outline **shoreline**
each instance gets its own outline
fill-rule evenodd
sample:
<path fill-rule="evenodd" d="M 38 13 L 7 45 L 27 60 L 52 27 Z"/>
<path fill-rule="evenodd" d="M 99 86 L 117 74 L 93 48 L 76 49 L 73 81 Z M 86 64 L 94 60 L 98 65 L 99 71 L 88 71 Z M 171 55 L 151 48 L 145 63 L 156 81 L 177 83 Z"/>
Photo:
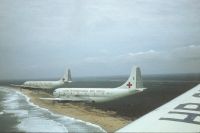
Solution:
<path fill-rule="evenodd" d="M 19 89 L 14 89 L 18 91 L 29 97 L 31 102 L 40 107 L 45 108 L 54 113 L 55 113 L 80 120 L 99 126 L 104 130 L 107 132 L 114 132 L 128 124 L 133 121 L 124 118 L 119 116 L 113 111 L 105 111 L 98 109 L 95 108 L 89 105 L 82 103 L 57 103 L 57 102 L 53 104 L 53 102 L 51 101 L 47 101 L 39 99 L 39 98 L 44 97 L 52 97 L 51 95 L 45 92 L 41 91 L 38 93 L 28 90 L 22 89 L 22 91 Z"/>

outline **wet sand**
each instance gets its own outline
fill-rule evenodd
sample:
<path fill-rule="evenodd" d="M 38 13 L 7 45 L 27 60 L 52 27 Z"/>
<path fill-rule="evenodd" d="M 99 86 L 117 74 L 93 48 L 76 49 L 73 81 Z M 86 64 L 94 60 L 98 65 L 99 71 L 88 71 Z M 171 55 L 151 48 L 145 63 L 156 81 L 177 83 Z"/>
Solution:
<path fill-rule="evenodd" d="M 40 106 L 41 107 L 46 108 L 55 113 L 68 116 L 73 118 L 81 120 L 92 123 L 93 124 L 98 125 L 108 132 L 113 132 L 123 127 L 131 122 L 131 120 L 127 118 L 123 117 L 117 116 L 116 112 L 112 111 L 105 111 L 98 109 L 97 109 L 91 105 L 89 105 L 82 103 L 53 103 L 52 101 L 48 101 L 39 99 L 39 98 L 44 97 L 52 97 L 49 94 L 41 91 L 38 93 L 39 92 L 35 92 L 28 90 L 24 90 L 24 88 L 21 92 L 29 97 L 32 103 L 33 102 L 35 104 Z"/>

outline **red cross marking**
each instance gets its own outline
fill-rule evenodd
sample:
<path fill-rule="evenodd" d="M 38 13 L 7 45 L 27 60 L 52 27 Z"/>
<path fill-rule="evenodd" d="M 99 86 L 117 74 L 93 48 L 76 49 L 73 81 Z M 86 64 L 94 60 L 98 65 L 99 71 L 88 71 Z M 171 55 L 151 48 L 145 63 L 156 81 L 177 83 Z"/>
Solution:
<path fill-rule="evenodd" d="M 131 88 L 132 84 L 130 82 L 126 85 L 130 88 Z"/>

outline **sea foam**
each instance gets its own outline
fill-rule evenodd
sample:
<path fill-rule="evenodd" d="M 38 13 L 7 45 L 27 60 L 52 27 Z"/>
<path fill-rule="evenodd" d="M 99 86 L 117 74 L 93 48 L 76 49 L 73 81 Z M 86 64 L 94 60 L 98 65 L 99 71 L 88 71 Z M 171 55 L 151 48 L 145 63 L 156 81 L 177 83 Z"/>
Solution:
<path fill-rule="evenodd" d="M 99 126 L 91 123 L 76 119 L 62 115 L 54 113 L 45 108 L 42 108 L 35 104 L 31 102 L 29 97 L 19 91 L 14 90 L 7 87 L 6 93 L 7 92 L 8 92 L 7 97 L 3 102 L 4 106 L 4 112 L 7 113 L 11 113 L 18 117 L 19 119 L 19 123 L 17 126 L 17 128 L 23 131 L 28 132 L 79 132 L 107 132 Z"/>

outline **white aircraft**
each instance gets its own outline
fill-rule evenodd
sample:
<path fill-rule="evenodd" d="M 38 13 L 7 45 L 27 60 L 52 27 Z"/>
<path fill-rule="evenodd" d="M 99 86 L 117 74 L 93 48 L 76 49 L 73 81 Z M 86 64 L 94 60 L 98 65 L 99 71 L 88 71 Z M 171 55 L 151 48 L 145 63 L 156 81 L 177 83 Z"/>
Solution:
<path fill-rule="evenodd" d="M 98 102 L 104 102 L 113 100 L 130 95 L 140 92 L 147 88 L 143 88 L 143 85 L 141 76 L 141 72 L 139 67 L 134 67 L 136 68 L 133 68 L 129 78 L 122 86 L 115 88 L 59 88 L 55 90 L 54 90 L 53 94 L 54 98 L 39 98 L 45 100 L 50 100 L 62 102 L 72 101 L 77 102 L 89 102 L 93 103 Z"/>
<path fill-rule="evenodd" d="M 179 132 L 181 133 L 185 132 L 190 133 L 194 132 L 196 133 L 200 133 L 200 84 L 176 98 L 158 108 L 138 119 L 123 128 L 118 130 L 117 132 L 119 133 L 136 132 L 134 133 L 143 132 L 149 132 L 147 133 L 154 132 L 159 132 L 157 133 L 163 132 L 167 133 L 171 132 L 175 133 Z"/>
<path fill-rule="evenodd" d="M 36 90 L 48 90 L 57 88 L 63 85 L 68 82 L 68 83 L 72 82 L 71 73 L 70 69 L 69 68 L 67 72 L 67 69 L 64 75 L 60 80 L 54 81 L 27 81 L 25 82 L 21 85 L 10 84 L 13 86 L 27 89 Z"/>

